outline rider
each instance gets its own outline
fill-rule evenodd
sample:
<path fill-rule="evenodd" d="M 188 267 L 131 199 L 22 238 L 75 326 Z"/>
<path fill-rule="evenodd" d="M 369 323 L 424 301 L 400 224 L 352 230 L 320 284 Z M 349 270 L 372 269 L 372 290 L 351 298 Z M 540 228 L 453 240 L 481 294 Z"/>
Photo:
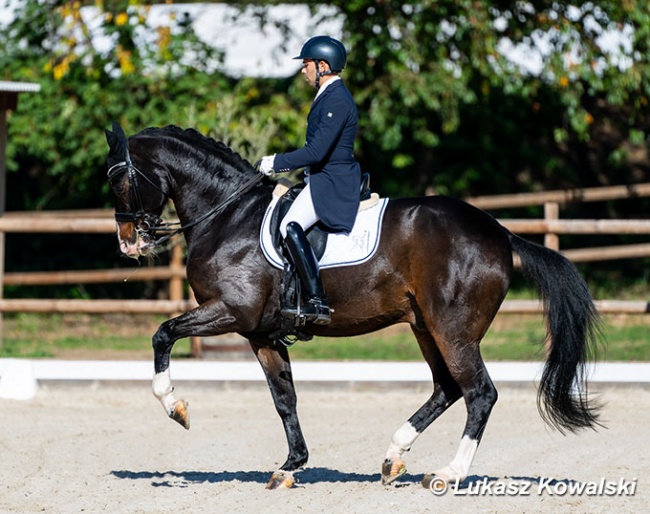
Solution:
<path fill-rule="evenodd" d="M 317 324 L 329 324 L 331 319 L 319 272 L 319 265 L 304 234 L 311 226 L 320 221 L 331 232 L 351 233 L 359 206 L 360 168 L 353 155 L 353 147 L 357 129 L 358 119 L 357 109 L 353 99 L 339 75 L 345 66 L 347 57 L 346 49 L 341 42 L 328 36 L 314 36 L 304 44 L 299 55 L 293 59 L 302 59 L 302 72 L 311 86 L 319 89 L 309 112 L 305 146 L 292 152 L 264 156 L 259 162 L 258 168 L 261 173 L 271 177 L 276 172 L 282 172 L 305 167 L 305 185 L 281 222 L 280 230 L 286 246 L 306 292 L 307 301 L 301 311 L 307 318 Z"/>

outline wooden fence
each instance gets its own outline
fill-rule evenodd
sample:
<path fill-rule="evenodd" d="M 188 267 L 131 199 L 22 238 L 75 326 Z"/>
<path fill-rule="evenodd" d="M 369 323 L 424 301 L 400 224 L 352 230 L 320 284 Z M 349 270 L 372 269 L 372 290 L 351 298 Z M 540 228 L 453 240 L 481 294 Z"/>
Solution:
<path fill-rule="evenodd" d="M 170 314 L 182 312 L 196 305 L 190 290 L 189 297 L 184 297 L 186 275 L 183 260 L 182 238 L 178 237 L 172 247 L 169 266 L 126 268 L 103 270 L 4 273 L 4 248 L 0 248 L 0 312 L 112 313 L 116 312 Z M 560 251 L 559 236 L 563 234 L 625 234 L 650 235 L 650 219 L 628 220 L 571 220 L 559 219 L 560 206 L 568 203 L 619 200 L 637 197 L 650 197 L 650 184 L 635 185 L 468 198 L 468 202 L 486 210 L 540 205 L 544 206 L 544 219 L 517 219 L 499 220 L 511 231 L 521 234 L 544 234 L 544 245 Z M 120 282 L 126 280 L 169 280 L 169 300 L 63 300 L 41 299 L 3 299 L 2 294 L 3 285 L 48 285 L 82 283 Z M 112 210 L 103 210 L 8 213 L 0 218 L 0 235 L 8 233 L 80 233 L 111 234 L 116 231 Z M 650 257 L 650 242 L 636 244 L 566 250 L 562 253 L 575 262 Z M 650 313 L 650 301 L 629 302 L 600 301 L 597 307 L 604 313 Z M 539 312 L 539 301 L 506 301 L 500 312 L 509 313 Z"/>

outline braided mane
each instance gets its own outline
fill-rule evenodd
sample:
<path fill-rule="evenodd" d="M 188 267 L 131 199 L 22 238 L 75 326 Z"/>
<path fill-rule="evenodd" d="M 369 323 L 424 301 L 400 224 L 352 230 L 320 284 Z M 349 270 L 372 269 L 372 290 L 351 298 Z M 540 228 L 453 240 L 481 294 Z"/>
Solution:
<path fill-rule="evenodd" d="M 186 148 L 200 151 L 202 154 L 212 156 L 218 158 L 226 164 L 240 171 L 247 172 L 254 171 L 251 163 L 221 141 L 205 136 L 196 130 L 191 128 L 184 129 L 174 125 L 170 125 L 165 127 L 153 127 L 147 128 L 136 134 L 136 137 L 142 136 L 144 137 L 169 138 L 178 141 Z"/>

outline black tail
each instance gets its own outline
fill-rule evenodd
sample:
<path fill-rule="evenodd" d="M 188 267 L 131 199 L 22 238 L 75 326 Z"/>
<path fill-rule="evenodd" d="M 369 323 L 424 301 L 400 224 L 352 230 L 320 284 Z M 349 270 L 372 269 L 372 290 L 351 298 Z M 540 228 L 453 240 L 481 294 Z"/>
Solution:
<path fill-rule="evenodd" d="M 542 297 L 550 347 L 538 391 L 538 406 L 540 414 L 546 423 L 564 433 L 565 430 L 574 431 L 587 427 L 595 428 L 598 423 L 598 407 L 588 397 L 585 370 L 586 360 L 595 357 L 595 345 L 600 335 L 600 319 L 586 284 L 573 264 L 560 254 L 510 233 L 512 248 L 520 257 L 524 274 L 536 284 Z"/>

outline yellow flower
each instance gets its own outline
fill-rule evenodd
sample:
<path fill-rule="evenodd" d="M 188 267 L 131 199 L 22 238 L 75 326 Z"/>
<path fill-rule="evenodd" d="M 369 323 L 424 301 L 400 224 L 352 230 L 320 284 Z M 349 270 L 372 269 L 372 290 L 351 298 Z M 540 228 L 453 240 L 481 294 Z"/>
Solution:
<path fill-rule="evenodd" d="M 117 47 L 117 55 L 120 68 L 123 74 L 127 75 L 135 71 L 135 67 L 131 58 L 131 52 L 123 49 L 122 47 Z"/>
<path fill-rule="evenodd" d="M 69 62 L 66 56 L 59 64 L 54 66 L 53 71 L 53 76 L 56 81 L 61 80 L 69 70 Z"/>
<path fill-rule="evenodd" d="M 123 12 L 118 14 L 115 18 L 115 24 L 118 26 L 122 26 L 128 23 L 129 17 L 127 13 Z"/>
<path fill-rule="evenodd" d="M 585 120 L 588 125 L 589 125 L 593 124 L 594 120 L 593 116 L 589 113 L 587 112 L 585 115 Z"/>
<path fill-rule="evenodd" d="M 561 78 L 560 76 L 559 83 L 560 87 L 566 87 L 569 85 L 569 81 L 568 77 L 564 76 L 562 76 Z"/>

